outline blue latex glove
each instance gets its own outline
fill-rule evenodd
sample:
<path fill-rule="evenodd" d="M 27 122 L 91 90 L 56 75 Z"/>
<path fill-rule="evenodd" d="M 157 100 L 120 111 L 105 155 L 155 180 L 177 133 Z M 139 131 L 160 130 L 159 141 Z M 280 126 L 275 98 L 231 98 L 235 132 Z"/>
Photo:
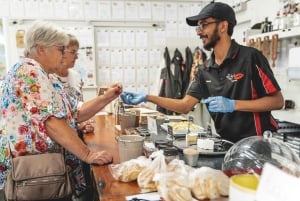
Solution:
<path fill-rule="evenodd" d="M 123 102 L 126 104 L 136 105 L 142 102 L 146 102 L 146 96 L 148 96 L 144 93 L 137 93 L 127 92 L 123 92 L 120 96 Z"/>
<path fill-rule="evenodd" d="M 208 109 L 210 112 L 214 112 L 229 113 L 233 112 L 235 108 L 235 100 L 230 99 L 220 96 L 216 96 L 214 97 L 210 97 L 200 102 L 208 104 Z"/>

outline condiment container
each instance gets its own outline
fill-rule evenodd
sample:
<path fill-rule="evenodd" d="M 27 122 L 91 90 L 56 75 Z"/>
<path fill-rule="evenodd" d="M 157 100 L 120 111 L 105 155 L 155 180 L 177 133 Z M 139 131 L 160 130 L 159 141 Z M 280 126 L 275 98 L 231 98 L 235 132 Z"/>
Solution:
<path fill-rule="evenodd" d="M 165 157 L 166 162 L 167 164 L 173 160 L 174 159 L 179 159 L 178 149 L 175 147 L 168 147 L 163 149 L 163 153 Z"/>
<path fill-rule="evenodd" d="M 194 167 L 196 167 L 198 163 L 199 153 L 197 150 L 189 148 L 187 148 L 183 150 L 184 160 L 187 165 Z"/>
<path fill-rule="evenodd" d="M 229 193 L 229 201 L 240 201 L 241 199 L 244 201 L 255 201 L 255 197 L 257 188 L 258 187 L 259 179 L 257 175 L 249 174 L 241 174 L 239 175 L 235 175 L 230 178 Z"/>

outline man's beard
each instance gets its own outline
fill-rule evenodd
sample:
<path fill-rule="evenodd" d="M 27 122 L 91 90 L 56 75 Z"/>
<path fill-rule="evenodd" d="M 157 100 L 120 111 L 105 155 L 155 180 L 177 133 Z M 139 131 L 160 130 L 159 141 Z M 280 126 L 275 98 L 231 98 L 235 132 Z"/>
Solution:
<path fill-rule="evenodd" d="M 204 45 L 204 49 L 208 51 L 209 51 L 213 48 L 214 48 L 217 43 L 220 39 L 220 36 L 218 34 L 218 30 L 216 27 L 211 37 L 210 38 L 209 42 L 208 43 Z M 207 34 L 206 37 L 208 38 Z"/>

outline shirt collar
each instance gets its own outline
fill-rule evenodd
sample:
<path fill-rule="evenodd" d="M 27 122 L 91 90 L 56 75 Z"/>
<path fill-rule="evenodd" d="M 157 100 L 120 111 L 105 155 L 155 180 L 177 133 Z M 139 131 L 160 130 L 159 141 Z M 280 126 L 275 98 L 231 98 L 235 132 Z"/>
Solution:
<path fill-rule="evenodd" d="M 233 38 L 231 41 L 231 45 L 228 51 L 227 55 L 224 60 L 223 63 L 227 60 L 235 60 L 237 58 L 240 46 L 239 48 L 239 46 L 235 41 Z M 208 68 L 211 67 L 218 67 L 218 66 L 215 62 L 215 57 L 214 52 L 213 53 L 212 51 L 211 58 L 208 63 Z"/>

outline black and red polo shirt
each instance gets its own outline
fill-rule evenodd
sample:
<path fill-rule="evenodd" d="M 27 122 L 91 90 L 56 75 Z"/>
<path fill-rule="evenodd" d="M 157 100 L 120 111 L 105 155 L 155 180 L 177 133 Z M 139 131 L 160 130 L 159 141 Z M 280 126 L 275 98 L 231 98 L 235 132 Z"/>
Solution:
<path fill-rule="evenodd" d="M 192 96 L 200 100 L 212 96 L 221 96 L 237 100 L 252 100 L 266 96 L 275 92 L 281 90 L 274 76 L 268 61 L 257 49 L 240 45 L 233 40 L 232 41 L 231 46 L 225 59 L 221 65 L 216 65 L 214 53 L 212 53 L 211 57 L 203 66 L 199 67 L 198 71 L 187 92 L 187 94 Z M 272 131 L 276 131 L 278 126 L 271 114 L 271 112 L 249 112 L 235 111 L 232 113 L 209 113 L 214 121 L 217 133 L 220 134 L 222 138 L 235 142 L 243 138 L 255 135 L 262 135 L 264 131 L 268 130 Z"/>

